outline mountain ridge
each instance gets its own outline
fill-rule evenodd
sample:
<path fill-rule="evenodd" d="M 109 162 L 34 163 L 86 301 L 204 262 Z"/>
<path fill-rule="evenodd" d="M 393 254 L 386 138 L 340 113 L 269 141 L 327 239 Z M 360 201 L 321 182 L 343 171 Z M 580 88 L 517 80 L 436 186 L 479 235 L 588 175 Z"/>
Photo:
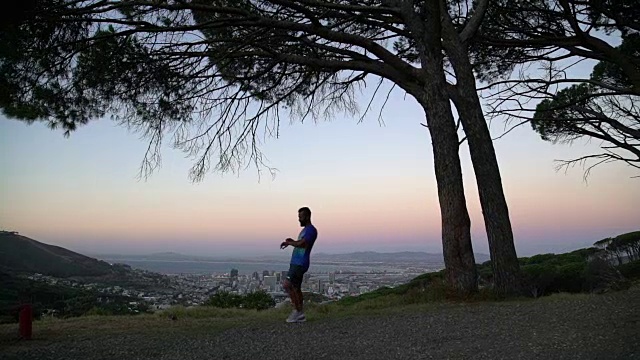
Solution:
<path fill-rule="evenodd" d="M 11 273 L 39 273 L 45 275 L 60 277 L 85 276 L 99 276 L 111 274 L 114 270 L 109 263 L 54 245 L 46 244 L 14 232 L 1 231 L 0 236 L 0 271 Z"/>

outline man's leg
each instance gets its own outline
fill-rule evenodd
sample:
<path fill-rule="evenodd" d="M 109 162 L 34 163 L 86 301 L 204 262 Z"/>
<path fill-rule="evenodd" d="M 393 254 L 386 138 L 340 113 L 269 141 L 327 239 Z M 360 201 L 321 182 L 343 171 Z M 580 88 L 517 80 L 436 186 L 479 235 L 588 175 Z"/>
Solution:
<path fill-rule="evenodd" d="M 292 322 L 296 320 L 298 316 L 298 301 L 297 297 L 298 293 L 294 290 L 294 285 L 296 281 L 297 269 L 295 265 L 291 265 L 289 269 L 288 273 L 286 277 L 283 281 L 283 286 L 284 290 L 288 293 L 293 309 L 291 313 L 287 319 L 287 322 Z"/>
<path fill-rule="evenodd" d="M 299 305 L 295 308 L 300 312 L 303 312 L 303 297 L 302 292 L 300 287 L 294 287 L 294 292 L 296 292 L 296 297 L 298 304 Z"/>
<path fill-rule="evenodd" d="M 302 293 L 300 287 L 293 283 L 287 280 L 285 280 L 284 286 L 291 300 L 292 305 L 296 311 L 301 312 L 302 310 Z"/>
<path fill-rule="evenodd" d="M 303 295 L 301 289 L 302 283 L 304 278 L 304 274 L 309 270 L 305 268 L 299 268 L 297 273 L 296 282 L 294 288 L 295 293 L 296 291 L 296 296 L 298 303 L 299 307 L 297 309 L 300 313 L 304 312 L 303 311 Z"/>
<path fill-rule="evenodd" d="M 306 318 L 303 312 L 303 298 L 301 289 L 303 278 L 305 272 L 304 268 L 298 266 L 294 270 L 294 276 L 291 277 L 291 283 L 292 287 L 291 291 L 294 295 L 295 301 L 294 305 L 296 310 L 296 316 L 295 318 L 296 322 L 305 321 Z"/>
<path fill-rule="evenodd" d="M 297 303 L 297 292 L 295 291 L 293 286 L 290 280 L 286 279 L 283 282 L 283 287 L 289 296 L 293 307 L 297 309 L 296 305 Z"/>
<path fill-rule="evenodd" d="M 300 322 L 306 320 L 304 315 L 302 311 L 302 294 L 301 289 L 302 279 L 304 271 L 301 267 L 292 265 L 286 278 L 283 284 L 288 293 L 292 303 L 294 309 L 291 314 L 287 320 L 287 322 Z"/>
<path fill-rule="evenodd" d="M 288 294 L 290 298 L 292 305 L 294 308 L 286 320 L 288 322 L 293 322 L 297 316 L 297 310 L 295 310 L 295 306 L 297 294 L 293 289 L 291 282 L 287 279 L 286 278 L 283 282 L 283 287 Z"/>
<path fill-rule="evenodd" d="M 301 311 L 301 293 L 299 288 L 294 284 L 290 283 L 290 285 L 289 296 L 290 296 L 293 308 L 297 311 Z"/>

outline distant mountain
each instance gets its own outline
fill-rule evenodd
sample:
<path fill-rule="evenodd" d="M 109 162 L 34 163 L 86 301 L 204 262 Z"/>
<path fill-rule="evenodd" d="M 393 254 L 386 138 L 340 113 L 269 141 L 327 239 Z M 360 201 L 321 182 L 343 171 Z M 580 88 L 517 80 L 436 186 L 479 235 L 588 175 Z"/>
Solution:
<path fill-rule="evenodd" d="M 341 254 L 334 254 L 318 253 L 312 255 L 315 261 L 321 261 L 352 262 L 431 262 L 436 262 L 440 263 L 444 262 L 442 254 L 438 254 L 423 252 L 413 252 L 409 251 L 385 253 L 370 251 L 364 251 Z"/>
<path fill-rule="evenodd" d="M 173 252 L 159 252 L 161 253 L 143 254 L 95 254 L 96 258 L 112 260 L 135 260 L 158 261 L 223 261 L 228 260 L 230 261 L 238 259 L 214 257 L 210 256 L 189 255 Z"/>
<path fill-rule="evenodd" d="M 371 251 L 365 251 L 363 252 L 355 252 L 343 254 L 332 254 L 320 253 L 312 255 L 316 261 L 357 262 L 400 262 L 413 263 L 417 262 L 436 263 L 443 263 L 444 261 L 443 254 L 420 252 L 413 252 L 409 251 L 399 252 L 383 253 Z M 484 254 L 475 254 L 476 263 L 481 263 L 489 260 L 489 256 Z"/>
<path fill-rule="evenodd" d="M 61 247 L 43 243 L 14 232 L 0 231 L 0 271 L 12 273 L 38 273 L 51 276 L 60 277 L 83 276 L 98 276 L 112 274 L 113 268 L 109 263 L 82 255 Z"/>

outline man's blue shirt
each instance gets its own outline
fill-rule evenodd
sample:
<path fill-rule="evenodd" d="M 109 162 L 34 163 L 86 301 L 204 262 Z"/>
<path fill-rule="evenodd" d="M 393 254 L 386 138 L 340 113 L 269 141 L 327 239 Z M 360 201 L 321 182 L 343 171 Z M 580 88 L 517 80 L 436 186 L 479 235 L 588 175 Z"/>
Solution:
<path fill-rule="evenodd" d="M 296 247 L 293 250 L 290 263 L 293 265 L 298 265 L 308 269 L 310 262 L 310 254 L 318 234 L 317 229 L 311 224 L 304 227 L 299 234 L 297 240 L 301 240 L 304 239 L 307 245 L 306 248 Z"/>

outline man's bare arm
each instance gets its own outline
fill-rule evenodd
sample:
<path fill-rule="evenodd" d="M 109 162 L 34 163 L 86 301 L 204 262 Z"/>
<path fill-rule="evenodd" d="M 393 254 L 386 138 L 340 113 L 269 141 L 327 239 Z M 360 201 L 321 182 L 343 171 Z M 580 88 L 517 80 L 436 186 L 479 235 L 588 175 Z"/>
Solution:
<path fill-rule="evenodd" d="M 287 238 L 282 244 L 281 246 L 286 246 L 290 245 L 296 247 L 306 248 L 307 244 L 304 238 L 300 240 L 294 240 L 290 238 Z"/>

